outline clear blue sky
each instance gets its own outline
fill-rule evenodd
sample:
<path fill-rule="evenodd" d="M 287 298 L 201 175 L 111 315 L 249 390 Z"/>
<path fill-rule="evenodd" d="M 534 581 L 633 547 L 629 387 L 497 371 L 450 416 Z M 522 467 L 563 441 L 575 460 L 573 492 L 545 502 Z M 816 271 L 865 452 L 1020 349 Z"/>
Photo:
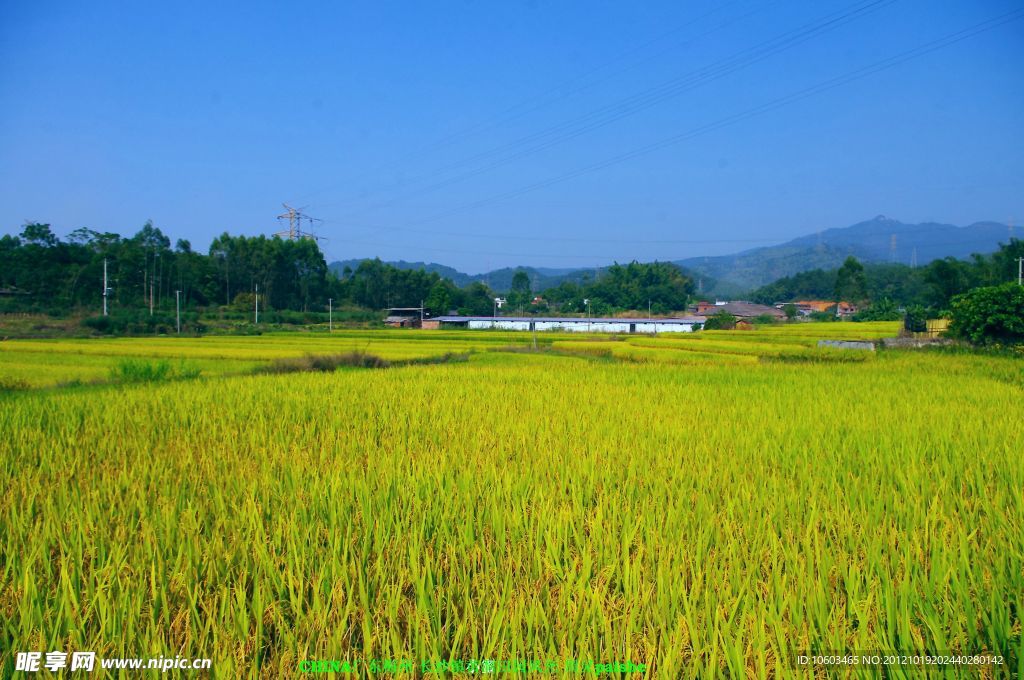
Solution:
<path fill-rule="evenodd" d="M 8 2 L 0 5 L 0 233 L 18 233 L 26 220 L 49 222 L 62 237 L 79 226 L 131 235 L 149 218 L 169 235 L 204 250 L 216 233 L 272 233 L 285 200 L 326 221 L 317 226 L 329 260 L 365 256 L 442 262 L 470 272 L 517 264 L 558 267 L 727 253 L 885 214 L 906 222 L 1024 221 L 1024 19 L 1012 22 L 882 72 L 672 144 L 660 143 L 1024 6 L 999 0 L 899 0 L 875 6 L 797 44 L 767 42 L 867 2 L 760 0 L 654 1 L 369 2 L 273 3 Z M 653 144 L 655 150 L 580 174 L 575 172 Z M 762 52 L 769 44 L 789 47 L 772 55 Z"/>

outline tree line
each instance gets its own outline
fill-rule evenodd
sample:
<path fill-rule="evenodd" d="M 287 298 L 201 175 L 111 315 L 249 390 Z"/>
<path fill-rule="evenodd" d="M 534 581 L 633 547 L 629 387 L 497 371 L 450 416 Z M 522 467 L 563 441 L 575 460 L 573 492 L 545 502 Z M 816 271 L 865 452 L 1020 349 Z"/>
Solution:
<path fill-rule="evenodd" d="M 276 237 L 217 235 L 205 253 L 193 249 L 189 241 L 178 239 L 172 248 L 170 237 L 149 221 L 131 237 L 83 228 L 72 232 L 65 240 L 58 237 L 47 223 L 28 223 L 17 236 L 0 236 L 0 311 L 36 311 L 59 315 L 96 312 L 102 307 L 104 264 L 107 272 L 107 298 L 111 313 L 174 311 L 177 297 L 184 310 L 251 310 L 258 291 L 262 311 L 326 312 L 331 299 L 335 308 L 350 307 L 369 310 L 423 305 L 432 316 L 455 312 L 472 315 L 490 315 L 495 307 L 495 292 L 480 281 L 461 288 L 432 271 L 399 269 L 374 258 L 332 273 L 314 240 L 287 240 Z M 658 262 L 643 264 L 634 262 L 610 267 L 598 278 L 565 283 L 543 291 L 532 291 L 528 273 L 516 271 L 503 313 L 581 313 L 606 314 L 633 309 L 663 313 L 685 310 L 694 290 L 692 279 L 673 264 Z"/>
<path fill-rule="evenodd" d="M 900 264 L 862 264 L 851 258 L 840 268 L 829 270 L 815 269 L 779 279 L 752 292 L 750 296 L 753 301 L 765 304 L 802 299 L 829 300 L 841 299 L 853 302 L 869 302 L 874 305 L 897 305 L 905 308 L 922 307 L 936 314 L 948 311 L 954 298 L 973 289 L 999 285 L 1017 280 L 1018 268 L 1017 258 L 1024 257 L 1024 240 L 1014 238 L 990 255 L 975 254 L 965 261 L 947 257 L 916 268 Z"/>

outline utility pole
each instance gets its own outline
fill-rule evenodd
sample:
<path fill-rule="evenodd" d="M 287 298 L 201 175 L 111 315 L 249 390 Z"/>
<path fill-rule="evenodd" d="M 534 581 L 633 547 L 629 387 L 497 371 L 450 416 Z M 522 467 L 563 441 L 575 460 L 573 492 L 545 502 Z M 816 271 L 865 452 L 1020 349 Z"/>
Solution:
<path fill-rule="evenodd" d="M 329 332 L 333 332 L 333 319 L 332 298 L 329 298 Z"/>
<path fill-rule="evenodd" d="M 154 286 L 152 277 L 150 277 L 149 286 L 149 308 L 150 316 L 152 316 L 154 307 L 153 304 L 154 300 L 153 299 L 153 288 Z"/>
<path fill-rule="evenodd" d="M 255 324 L 258 325 L 259 300 L 258 288 L 258 284 L 255 284 Z"/>
<path fill-rule="evenodd" d="M 590 299 L 585 299 L 584 302 L 587 308 L 588 318 L 588 331 L 592 330 L 592 316 L 591 312 Z"/>
<path fill-rule="evenodd" d="M 648 307 L 648 318 L 651 318 L 651 301 L 649 298 Z"/>
<path fill-rule="evenodd" d="M 176 317 L 177 333 L 180 334 L 181 325 L 180 322 L 180 289 L 175 291 L 176 297 Z"/>
<path fill-rule="evenodd" d="M 422 328 L 422 324 L 424 319 L 424 303 L 421 299 L 421 306 L 419 310 L 420 314 L 420 328 Z"/>
<path fill-rule="evenodd" d="M 1024 257 L 1017 257 L 1018 265 L 1018 285 L 1024 285 Z"/>
<path fill-rule="evenodd" d="M 103 316 L 108 316 L 108 292 L 107 259 L 104 257 L 103 264 Z"/>

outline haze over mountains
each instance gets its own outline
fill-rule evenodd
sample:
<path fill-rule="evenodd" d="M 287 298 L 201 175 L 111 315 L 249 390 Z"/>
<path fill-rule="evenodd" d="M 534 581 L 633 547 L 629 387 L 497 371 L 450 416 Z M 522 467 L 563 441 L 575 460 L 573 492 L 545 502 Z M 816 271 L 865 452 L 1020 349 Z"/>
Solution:
<path fill-rule="evenodd" d="M 894 262 L 910 265 L 923 265 L 933 260 L 948 257 L 965 258 L 974 253 L 991 253 L 1015 234 L 1011 225 L 983 220 L 964 227 L 932 222 L 909 224 L 879 215 L 872 219 L 843 228 L 835 228 L 799 237 L 778 245 L 755 248 L 724 256 L 696 257 L 673 261 L 697 278 L 701 292 L 711 295 L 737 295 L 786 276 L 817 268 L 828 269 L 838 267 L 850 254 L 864 262 Z M 523 269 L 530 275 L 533 289 L 538 290 L 569 280 L 578 282 L 599 275 L 600 269 L 512 267 L 475 275 L 465 274 L 447 266 L 434 263 L 396 261 L 388 263 L 403 269 L 425 269 L 450 279 L 460 287 L 474 281 L 483 281 L 496 291 L 508 291 L 514 272 Z M 345 267 L 356 268 L 361 260 L 331 262 L 331 270 L 341 273 Z"/>

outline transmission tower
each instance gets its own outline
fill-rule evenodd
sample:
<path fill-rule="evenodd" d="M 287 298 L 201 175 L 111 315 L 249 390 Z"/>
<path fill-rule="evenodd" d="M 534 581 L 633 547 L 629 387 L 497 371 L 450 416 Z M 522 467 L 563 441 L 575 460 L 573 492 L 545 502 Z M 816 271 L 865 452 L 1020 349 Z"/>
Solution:
<path fill-rule="evenodd" d="M 288 229 L 283 231 L 277 232 L 273 235 L 293 240 L 305 238 L 315 240 L 319 240 L 322 238 L 309 231 L 302 231 L 302 224 L 305 220 L 311 229 L 314 222 L 321 222 L 322 220 L 309 216 L 302 212 L 302 209 L 296 209 L 286 204 L 282 204 L 287 212 L 277 216 L 278 221 L 288 219 Z"/>

